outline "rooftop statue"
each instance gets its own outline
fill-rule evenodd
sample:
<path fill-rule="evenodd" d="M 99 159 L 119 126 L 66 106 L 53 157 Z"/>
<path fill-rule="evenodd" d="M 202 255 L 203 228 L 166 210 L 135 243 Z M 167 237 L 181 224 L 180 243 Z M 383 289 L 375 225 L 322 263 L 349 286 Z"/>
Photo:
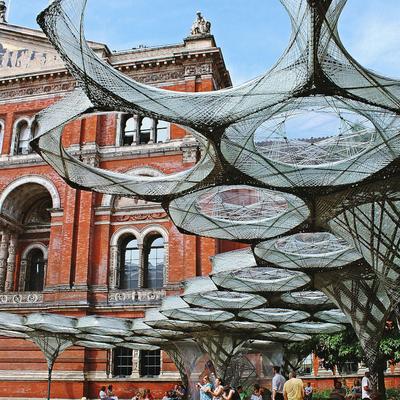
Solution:
<path fill-rule="evenodd" d="M 211 32 L 211 22 L 207 21 L 198 10 L 197 15 L 197 17 L 192 26 L 191 33 L 192 36 L 205 35 L 209 35 Z"/>
<path fill-rule="evenodd" d="M 7 7 L 4 0 L 0 0 L 0 23 L 5 23 L 7 22 L 7 18 L 6 13 L 7 11 Z"/>

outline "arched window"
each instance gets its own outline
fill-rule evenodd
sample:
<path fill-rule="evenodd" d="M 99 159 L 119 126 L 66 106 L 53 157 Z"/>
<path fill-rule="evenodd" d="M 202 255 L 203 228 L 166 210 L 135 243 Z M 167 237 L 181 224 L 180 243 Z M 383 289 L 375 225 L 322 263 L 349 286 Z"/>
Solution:
<path fill-rule="evenodd" d="M 31 129 L 31 138 L 35 138 L 38 135 L 39 131 L 39 125 L 35 120 L 32 124 Z"/>
<path fill-rule="evenodd" d="M 122 240 L 120 250 L 120 289 L 137 289 L 139 286 L 139 251 L 137 239 L 132 236 L 130 236 Z"/>
<path fill-rule="evenodd" d="M 124 115 L 122 121 L 122 141 L 121 141 L 123 146 L 130 146 L 135 141 L 137 128 L 137 120 L 134 116 Z"/>
<path fill-rule="evenodd" d="M 140 144 L 148 144 L 151 139 L 151 135 L 153 127 L 154 121 L 153 123 L 153 119 L 146 117 L 144 118 L 143 118 L 141 122 L 140 133 Z"/>
<path fill-rule="evenodd" d="M 0 122 L 0 154 L 2 153 L 2 149 L 4 136 L 4 123 L 1 119 Z"/>
<path fill-rule="evenodd" d="M 26 291 L 43 291 L 44 285 L 45 263 L 43 252 L 39 249 L 32 249 L 28 256 L 28 261 L 26 273 L 25 288 Z"/>
<path fill-rule="evenodd" d="M 164 284 L 164 267 L 165 253 L 164 240 L 162 236 L 158 235 L 154 235 L 149 237 L 145 243 L 144 252 L 144 288 L 162 288 Z"/>
<path fill-rule="evenodd" d="M 29 142 L 31 138 L 31 132 L 28 121 L 26 120 L 22 120 L 17 123 L 17 125 L 15 131 L 15 154 L 19 155 L 23 154 L 27 154 L 31 151 L 30 150 Z"/>

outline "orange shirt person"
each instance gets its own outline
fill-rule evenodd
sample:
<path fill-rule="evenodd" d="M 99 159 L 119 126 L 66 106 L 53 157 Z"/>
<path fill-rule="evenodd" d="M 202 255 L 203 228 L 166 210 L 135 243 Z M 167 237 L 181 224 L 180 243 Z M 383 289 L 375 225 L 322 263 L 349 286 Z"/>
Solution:
<path fill-rule="evenodd" d="M 304 390 L 303 381 L 300 379 L 296 377 L 296 373 L 294 371 L 289 374 L 289 380 L 285 382 L 283 389 L 284 400 L 303 400 L 304 398 Z"/>

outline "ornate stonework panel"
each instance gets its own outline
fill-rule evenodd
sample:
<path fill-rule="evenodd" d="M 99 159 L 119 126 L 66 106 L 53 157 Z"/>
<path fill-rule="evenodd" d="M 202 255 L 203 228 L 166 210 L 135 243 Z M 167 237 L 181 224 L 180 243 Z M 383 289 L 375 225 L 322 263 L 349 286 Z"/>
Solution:
<path fill-rule="evenodd" d="M 11 304 L 15 304 L 13 305 L 22 304 L 33 304 L 42 303 L 43 301 L 43 295 L 42 293 L 30 292 L 24 292 L 22 293 L 14 293 L 0 294 L 0 308 L 2 305 Z"/>
<path fill-rule="evenodd" d="M 109 292 L 108 299 L 108 303 L 123 303 L 127 305 L 132 305 L 136 303 L 149 303 L 160 302 L 163 297 L 167 296 L 165 290 L 161 289 L 148 290 L 142 289 L 137 290 L 118 290 Z"/>

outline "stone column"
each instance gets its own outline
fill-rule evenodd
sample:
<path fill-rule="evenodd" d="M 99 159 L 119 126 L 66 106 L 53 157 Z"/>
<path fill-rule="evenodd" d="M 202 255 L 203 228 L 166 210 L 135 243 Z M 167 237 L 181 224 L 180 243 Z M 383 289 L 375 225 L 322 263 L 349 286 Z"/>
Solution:
<path fill-rule="evenodd" d="M 1 234 L 0 247 L 0 292 L 3 292 L 5 288 L 6 273 L 7 267 L 8 252 L 9 240 L 10 236 L 9 232 L 4 230 Z"/>
<path fill-rule="evenodd" d="M 7 269 L 6 277 L 5 290 L 6 292 L 10 292 L 14 290 L 13 283 L 14 285 L 14 277 L 15 265 L 16 257 L 17 239 L 17 235 L 15 234 L 11 234 L 8 250 Z"/>
<path fill-rule="evenodd" d="M 25 290 L 26 278 L 27 265 L 27 261 L 26 259 L 22 259 L 20 265 L 19 280 L 18 289 L 19 291 L 23 291 Z"/>
<path fill-rule="evenodd" d="M 118 288 L 119 286 L 119 270 L 118 263 L 119 265 L 118 254 L 118 245 L 112 245 L 114 246 L 110 246 L 110 254 L 109 275 L 109 288 L 110 290 L 114 290 Z"/>
<path fill-rule="evenodd" d="M 141 119 L 142 118 L 137 115 L 134 115 L 133 118 L 134 118 L 135 126 L 135 133 L 133 139 L 132 145 L 139 145 L 140 143 L 140 135 Z"/>
<path fill-rule="evenodd" d="M 145 270 L 145 266 L 144 247 L 143 243 L 138 243 L 139 258 L 139 262 L 138 281 L 138 288 L 142 288 L 144 287 L 145 279 L 145 275 L 146 271 Z"/>
<path fill-rule="evenodd" d="M 156 143 L 156 139 L 158 120 L 156 119 L 152 119 L 152 125 L 150 135 L 149 145 L 150 144 Z"/>
<path fill-rule="evenodd" d="M 139 366 L 140 358 L 140 351 L 138 350 L 133 350 L 132 353 L 132 371 L 131 378 L 139 378 L 140 376 Z"/>

